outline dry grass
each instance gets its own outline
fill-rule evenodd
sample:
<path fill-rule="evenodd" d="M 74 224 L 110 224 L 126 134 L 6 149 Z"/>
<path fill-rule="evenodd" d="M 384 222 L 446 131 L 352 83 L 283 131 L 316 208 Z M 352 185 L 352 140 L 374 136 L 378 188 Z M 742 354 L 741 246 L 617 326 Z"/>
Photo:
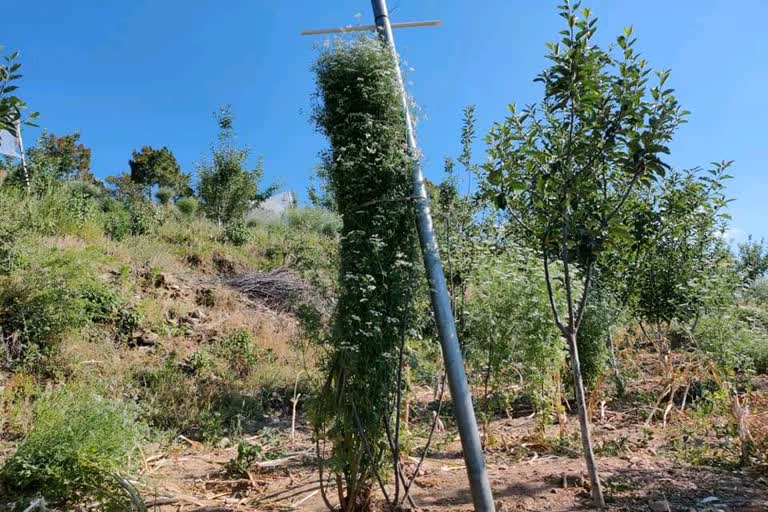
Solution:
<path fill-rule="evenodd" d="M 21 437 L 29 431 L 33 421 L 33 403 L 43 390 L 34 375 L 23 372 L 12 373 L 0 387 L 0 438 L 12 439 Z"/>

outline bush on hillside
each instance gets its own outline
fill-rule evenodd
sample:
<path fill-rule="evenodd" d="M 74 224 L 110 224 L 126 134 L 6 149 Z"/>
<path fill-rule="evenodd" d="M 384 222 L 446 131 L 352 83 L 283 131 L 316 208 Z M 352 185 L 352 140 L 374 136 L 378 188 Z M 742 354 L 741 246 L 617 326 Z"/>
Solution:
<path fill-rule="evenodd" d="M 213 440 L 226 435 L 234 435 L 253 427 L 263 416 L 264 408 L 261 394 L 252 395 L 244 392 L 241 378 L 231 381 L 211 374 L 209 367 L 213 364 L 209 356 L 196 353 L 181 362 L 174 353 L 169 356 L 162 365 L 139 372 L 136 376 L 142 416 L 152 427 L 175 435 L 182 434 L 193 439 Z"/>
<path fill-rule="evenodd" d="M 699 320 L 692 335 L 699 348 L 711 357 L 729 375 L 736 373 L 743 374 L 753 372 L 763 373 L 768 371 L 768 332 L 757 325 L 751 325 L 738 319 L 736 312 L 725 312 L 704 316 Z"/>
<path fill-rule="evenodd" d="M 0 278 L 0 350 L 7 366 L 28 365 L 36 371 L 45 372 L 46 366 L 40 364 L 49 357 L 56 354 L 62 341 L 68 336 L 93 323 L 114 325 L 119 333 L 133 327 L 130 323 L 132 311 L 118 294 L 99 279 L 96 271 L 100 254 L 86 251 L 53 249 L 27 255 L 30 260 L 26 266 Z"/>
<path fill-rule="evenodd" d="M 198 202 L 196 198 L 192 197 L 182 197 L 176 201 L 175 205 L 178 210 L 181 214 L 186 220 L 190 220 L 194 217 L 197 212 L 198 208 Z"/>
<path fill-rule="evenodd" d="M 120 241 L 131 235 L 132 231 L 131 218 L 129 211 L 120 204 L 113 205 L 115 206 L 110 206 L 105 218 L 104 227 L 105 234 L 109 236 L 113 240 Z"/>
<path fill-rule="evenodd" d="M 159 203 L 164 206 L 168 206 L 175 194 L 175 192 L 172 188 L 162 187 L 156 191 L 155 196 Z"/>
<path fill-rule="evenodd" d="M 21 363 L 36 364 L 57 351 L 59 345 L 66 335 L 83 325 L 82 305 L 75 290 L 67 286 L 66 279 L 61 276 L 41 274 L 37 272 L 24 272 L 2 279 L 0 283 L 0 348 L 4 354 L 6 365 L 13 367 Z"/>
<path fill-rule="evenodd" d="M 69 387 L 47 394 L 36 404 L 33 427 L 16 452 L 0 470 L 0 482 L 12 494 L 29 497 L 41 495 L 49 502 L 59 505 L 69 505 L 96 500 L 101 502 L 100 510 L 126 510 L 127 496 L 119 485 L 116 476 L 131 470 L 133 463 L 132 457 L 144 435 L 133 410 L 120 401 L 108 399 L 82 387 Z"/>
<path fill-rule="evenodd" d="M 291 208 L 286 211 L 284 215 L 287 223 L 290 227 L 316 232 L 328 236 L 332 236 L 337 234 L 341 227 L 341 220 L 339 216 L 332 211 L 321 208 L 313 207 L 315 208 Z"/>
<path fill-rule="evenodd" d="M 159 227 L 164 221 L 164 212 L 150 201 L 141 199 L 137 199 L 128 202 L 127 206 L 130 217 L 131 234 L 137 236 L 155 233 Z"/>
<path fill-rule="evenodd" d="M 246 244 L 251 240 L 252 236 L 251 232 L 247 225 L 243 222 L 233 222 L 226 225 L 224 233 L 224 241 L 236 246 L 242 246 Z"/>

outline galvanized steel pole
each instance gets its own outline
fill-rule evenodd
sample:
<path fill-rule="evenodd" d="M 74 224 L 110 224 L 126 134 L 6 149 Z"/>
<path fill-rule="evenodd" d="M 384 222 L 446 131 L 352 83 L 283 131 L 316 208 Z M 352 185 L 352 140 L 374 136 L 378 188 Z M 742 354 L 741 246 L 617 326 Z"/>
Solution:
<path fill-rule="evenodd" d="M 494 512 L 495 508 L 483 455 L 480 438 L 457 335 L 450 297 L 440 257 L 432 222 L 424 179 L 418 157 L 417 145 L 411 116 L 385 0 L 372 0 L 375 23 L 379 33 L 391 50 L 395 63 L 397 80 L 400 86 L 407 133 L 407 144 L 414 157 L 413 186 L 417 212 L 418 229 L 423 257 L 430 287 L 431 299 L 445 363 L 448 381 L 461 440 L 475 511 L 480 512 Z"/>

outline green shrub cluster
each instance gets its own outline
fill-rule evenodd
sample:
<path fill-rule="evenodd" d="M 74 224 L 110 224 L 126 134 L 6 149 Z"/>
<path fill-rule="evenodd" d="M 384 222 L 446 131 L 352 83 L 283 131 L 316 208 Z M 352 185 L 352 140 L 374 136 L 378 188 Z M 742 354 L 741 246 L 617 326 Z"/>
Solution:
<path fill-rule="evenodd" d="M 532 253 L 521 248 L 509 248 L 501 253 L 488 246 L 478 251 L 476 265 L 470 277 L 469 286 L 472 295 L 466 306 L 467 325 L 466 330 L 467 358 L 471 367 L 485 370 L 475 377 L 482 385 L 488 377 L 490 392 L 503 395 L 502 405 L 510 397 L 508 390 L 522 383 L 523 390 L 540 412 L 553 411 L 559 404 L 559 375 L 565 365 L 562 338 L 552 322 L 543 271 Z"/>
<path fill-rule="evenodd" d="M 192 197 L 183 197 L 178 199 L 175 203 L 176 208 L 182 216 L 182 218 L 189 221 L 194 217 L 197 212 L 198 208 L 198 202 L 196 198 Z"/>
<path fill-rule="evenodd" d="M 334 212 L 320 208 L 292 208 L 286 211 L 285 218 L 288 225 L 292 228 L 296 228 L 307 231 L 312 231 L 327 236 L 333 236 L 337 234 L 341 227 L 341 222 L 339 217 Z"/>
<path fill-rule="evenodd" d="M 251 389 L 239 379 L 225 378 L 215 373 L 217 363 L 208 352 L 196 352 L 181 362 L 175 354 L 170 354 L 162 365 L 140 371 L 135 378 L 141 413 L 151 427 L 174 435 L 182 434 L 193 439 L 210 441 L 252 430 L 263 417 L 266 407 L 266 391 L 259 389 Z"/>
<path fill-rule="evenodd" d="M 15 453 L 0 470 L 0 481 L 8 492 L 23 497 L 43 496 L 49 503 L 60 505 L 72 505 L 87 501 L 99 500 L 102 510 L 124 510 L 129 499 L 120 486 L 118 477 L 135 466 L 137 459 L 133 457 L 143 438 L 144 432 L 132 408 L 119 401 L 106 398 L 83 387 L 69 387 L 48 393 L 36 402 L 33 427 Z"/>
<path fill-rule="evenodd" d="M 247 244 L 252 238 L 252 234 L 245 222 L 239 221 L 233 222 L 226 225 L 224 232 L 224 241 L 236 246 L 242 246 Z"/>
<path fill-rule="evenodd" d="M 128 305 L 116 289 L 108 285 L 98 274 L 98 265 L 104 257 L 97 250 L 55 249 L 39 249 L 26 255 L 26 264 L 9 275 L 0 275 L 0 350 L 4 355 L 5 365 L 10 367 L 24 365 L 44 373 L 55 368 L 44 363 L 57 354 L 62 341 L 90 325 L 98 324 L 113 329 L 118 339 L 123 339 L 131 334 L 140 322 L 140 317 L 136 310 Z"/>
<path fill-rule="evenodd" d="M 691 334 L 698 347 L 713 358 L 720 368 L 724 370 L 727 375 L 748 374 L 753 372 L 764 373 L 768 372 L 768 330 L 758 324 L 747 322 L 750 318 L 739 319 L 739 313 L 737 309 L 731 309 L 704 316 L 697 323 Z"/>

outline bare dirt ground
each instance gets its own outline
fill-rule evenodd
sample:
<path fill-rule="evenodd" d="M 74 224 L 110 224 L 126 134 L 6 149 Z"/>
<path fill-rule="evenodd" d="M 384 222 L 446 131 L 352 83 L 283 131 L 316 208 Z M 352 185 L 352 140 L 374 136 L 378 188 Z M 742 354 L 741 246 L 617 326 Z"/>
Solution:
<path fill-rule="evenodd" d="M 233 477 L 224 467 L 237 453 L 236 447 L 211 448 L 192 442 L 184 442 L 175 450 L 147 454 L 143 480 L 142 492 L 147 498 L 150 510 L 196 512 L 263 510 L 327 510 L 319 492 L 317 464 L 309 432 L 304 426 L 298 430 L 294 442 L 290 438 L 290 416 L 272 418 L 267 441 L 265 434 L 249 437 L 250 442 L 280 451 L 281 459 L 275 467 L 254 468 L 247 476 Z M 609 510 L 614 511 L 756 512 L 768 510 L 768 479 L 751 472 L 690 465 L 674 459 L 665 449 L 670 437 L 680 433 L 670 428 L 644 427 L 642 420 L 609 411 L 595 427 L 594 432 Z M 556 449 L 533 442 L 536 419 L 532 417 L 497 419 L 490 425 L 494 442 L 486 457 L 498 511 L 591 511 L 587 479 L 581 458 L 567 447 Z M 450 427 L 434 445 L 424 463 L 411 493 L 414 501 L 421 511 L 470 511 L 472 507 L 458 439 Z M 416 459 L 406 456 L 402 459 L 406 474 L 413 474 Z M 424 433 L 413 427 L 412 446 L 422 446 Z M 571 420 L 570 431 L 575 437 L 576 422 Z"/>

